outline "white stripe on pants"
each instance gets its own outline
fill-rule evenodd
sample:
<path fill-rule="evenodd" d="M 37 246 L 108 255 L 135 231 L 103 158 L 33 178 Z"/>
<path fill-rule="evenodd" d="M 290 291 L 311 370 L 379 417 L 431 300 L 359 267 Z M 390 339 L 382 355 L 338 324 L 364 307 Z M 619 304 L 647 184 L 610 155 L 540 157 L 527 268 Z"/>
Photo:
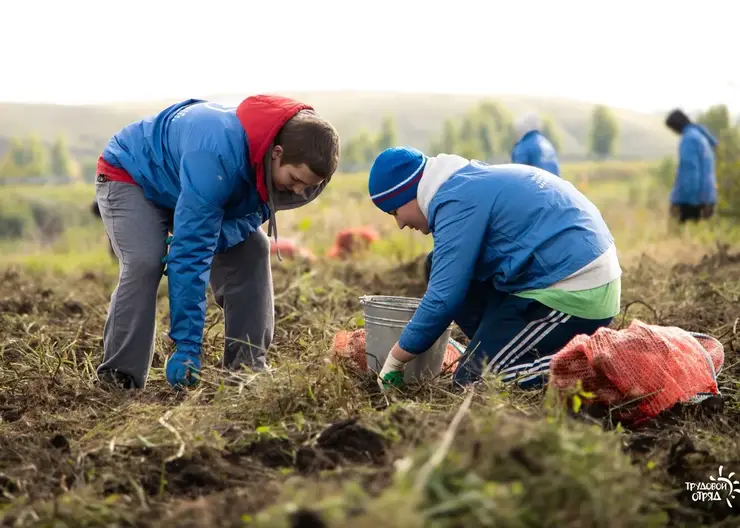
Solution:
<path fill-rule="evenodd" d="M 501 349 L 493 358 L 486 369 L 486 372 L 491 371 L 498 373 L 507 365 L 511 366 L 514 361 L 528 352 L 559 325 L 570 319 L 570 316 L 556 310 L 552 310 L 546 317 L 532 321 Z"/>

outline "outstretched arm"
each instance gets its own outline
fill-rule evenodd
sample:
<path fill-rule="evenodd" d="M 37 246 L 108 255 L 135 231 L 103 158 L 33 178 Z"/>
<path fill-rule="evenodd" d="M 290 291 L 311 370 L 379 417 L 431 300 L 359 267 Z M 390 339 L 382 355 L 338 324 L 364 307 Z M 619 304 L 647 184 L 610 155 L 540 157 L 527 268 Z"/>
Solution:
<path fill-rule="evenodd" d="M 170 360 L 175 360 L 171 369 L 168 363 L 167 376 L 171 384 L 188 384 L 190 373 L 200 369 L 200 357 L 206 309 L 206 294 L 212 260 L 216 249 L 224 214 L 223 208 L 231 193 L 231 181 L 218 156 L 211 152 L 195 152 L 184 155 L 180 166 L 181 192 L 175 209 L 173 238 L 167 260 L 169 271 L 168 277 L 171 318 L 170 338 L 175 342 L 177 351 Z M 177 363 L 178 359 L 191 361 L 192 369 Z"/>

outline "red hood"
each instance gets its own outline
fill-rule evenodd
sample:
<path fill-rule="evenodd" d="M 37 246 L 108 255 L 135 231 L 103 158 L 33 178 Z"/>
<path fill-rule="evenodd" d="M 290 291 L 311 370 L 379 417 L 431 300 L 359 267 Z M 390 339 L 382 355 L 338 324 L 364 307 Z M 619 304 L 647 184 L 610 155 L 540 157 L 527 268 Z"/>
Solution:
<path fill-rule="evenodd" d="M 264 166 L 264 158 L 268 149 L 283 125 L 300 111 L 305 109 L 314 110 L 311 106 L 292 99 L 279 96 L 263 95 L 257 95 L 246 98 L 237 108 L 237 116 L 247 135 L 249 146 L 251 165 L 255 172 L 258 193 L 263 202 L 268 202 L 268 191 L 265 179 Z"/>

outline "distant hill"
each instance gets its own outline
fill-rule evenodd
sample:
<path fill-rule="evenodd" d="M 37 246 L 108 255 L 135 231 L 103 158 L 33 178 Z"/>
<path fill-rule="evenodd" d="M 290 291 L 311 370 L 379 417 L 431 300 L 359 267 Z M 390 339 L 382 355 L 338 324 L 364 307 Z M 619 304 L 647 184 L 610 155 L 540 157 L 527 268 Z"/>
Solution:
<path fill-rule="evenodd" d="M 300 99 L 312 105 L 323 115 L 333 122 L 344 139 L 350 137 L 363 128 L 376 132 L 384 115 L 393 115 L 396 120 L 400 142 L 424 149 L 440 133 L 444 119 L 461 115 L 483 98 L 502 102 L 514 115 L 526 111 L 534 111 L 551 117 L 559 127 L 562 138 L 562 156 L 567 159 L 584 159 L 587 151 L 587 140 L 592 104 L 562 99 L 509 95 L 484 96 L 470 95 L 420 94 L 342 91 L 338 92 L 280 92 L 284 95 Z M 0 103 L 0 150 L 9 137 L 35 133 L 45 141 L 51 141 L 60 133 L 66 134 L 70 146 L 76 156 L 96 156 L 114 132 L 132 121 L 157 111 L 175 101 L 154 101 L 100 106 L 94 105 L 76 106 Z M 614 108 L 619 124 L 620 132 L 618 157 L 622 159 L 654 159 L 676 152 L 677 138 L 663 126 L 663 115 L 642 113 Z M 221 94 L 206 98 L 226 103 L 237 103 L 242 95 Z"/>
<path fill-rule="evenodd" d="M 118 110 L 114 107 L 100 106 L 74 106 L 43 104 L 0 103 L 0 150 L 1 154 L 10 138 L 35 134 L 44 142 L 50 143 L 60 134 L 66 135 L 70 149 L 75 156 L 97 156 L 114 131 L 143 116 L 135 111 Z"/>

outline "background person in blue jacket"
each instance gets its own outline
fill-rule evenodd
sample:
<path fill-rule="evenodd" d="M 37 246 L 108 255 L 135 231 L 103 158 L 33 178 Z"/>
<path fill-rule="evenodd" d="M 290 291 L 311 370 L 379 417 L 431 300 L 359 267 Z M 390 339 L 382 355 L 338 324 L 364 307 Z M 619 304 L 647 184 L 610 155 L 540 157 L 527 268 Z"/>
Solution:
<path fill-rule="evenodd" d="M 670 197 L 671 209 L 671 215 L 678 219 L 679 223 L 683 223 L 689 220 L 695 221 L 712 217 L 717 200 L 714 149 L 718 142 L 704 125 L 692 123 L 688 116 L 679 109 L 675 109 L 666 117 L 666 126 L 681 136 L 679 147 L 679 158 L 676 176 Z"/>
<path fill-rule="evenodd" d="M 431 347 L 453 320 L 471 340 L 465 357 L 455 373 L 455 384 L 463 385 L 479 379 L 486 364 L 506 382 L 515 381 L 525 389 L 540 386 L 548 375 L 550 358 L 577 334 L 591 334 L 608 323 L 620 312 L 621 272 L 613 237 L 597 208 L 568 182 L 546 171 L 521 165 L 489 165 L 444 153 L 432 158 L 409 146 L 385 149 L 375 160 L 369 176 L 369 193 L 376 207 L 394 216 L 399 228 L 412 228 L 435 238 L 428 287 L 416 312 L 388 356 L 378 378 L 381 388 L 402 383 L 404 364 Z"/>
<path fill-rule="evenodd" d="M 528 165 L 540 168 L 560 177 L 560 169 L 558 155 L 553 145 L 541 132 L 542 124 L 536 114 L 530 113 L 522 116 L 514 123 L 518 139 L 511 152 L 511 159 L 512 163 Z"/>
<path fill-rule="evenodd" d="M 168 279 L 171 327 L 169 335 L 177 348 L 166 363 L 166 378 L 174 387 L 197 384 L 201 367 L 201 350 L 206 309 L 206 291 L 209 281 L 218 304 L 225 310 L 225 345 L 223 366 L 233 370 L 245 365 L 257 371 L 266 367 L 265 353 L 272 339 L 274 322 L 273 295 L 268 234 L 277 237 L 275 211 L 307 205 L 325 188 L 338 165 L 339 139 L 335 129 L 308 106 L 292 99 L 272 96 L 252 96 L 235 108 L 193 99 L 177 103 L 148 118 L 129 125 L 114 135 L 97 162 L 96 198 L 107 234 L 120 263 L 119 283 L 112 295 L 104 332 L 104 358 L 97 370 L 99 379 L 132 388 L 144 388 L 152 358 L 157 290 L 166 264 Z M 267 235 L 258 227 L 269 219 Z"/>

